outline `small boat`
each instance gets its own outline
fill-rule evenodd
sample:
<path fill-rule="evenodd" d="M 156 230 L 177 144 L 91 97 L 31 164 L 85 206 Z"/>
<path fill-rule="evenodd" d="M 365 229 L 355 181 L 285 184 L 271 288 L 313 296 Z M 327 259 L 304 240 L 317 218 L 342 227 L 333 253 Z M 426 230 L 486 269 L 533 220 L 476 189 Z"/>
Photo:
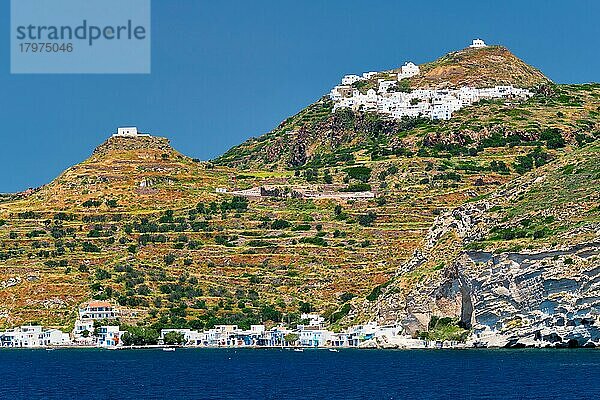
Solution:
<path fill-rule="evenodd" d="M 329 351 L 332 352 L 337 352 L 335 353 L 339 352 L 339 350 L 334 348 L 330 348 Z"/>
<path fill-rule="evenodd" d="M 53 351 L 56 349 L 52 348 L 46 348 L 46 351 Z"/>
<path fill-rule="evenodd" d="M 301 348 L 295 348 L 294 351 L 297 352 L 302 352 L 305 350 Z"/>
<path fill-rule="evenodd" d="M 177 349 L 173 348 L 162 348 L 162 351 L 166 351 L 173 352 Z"/>

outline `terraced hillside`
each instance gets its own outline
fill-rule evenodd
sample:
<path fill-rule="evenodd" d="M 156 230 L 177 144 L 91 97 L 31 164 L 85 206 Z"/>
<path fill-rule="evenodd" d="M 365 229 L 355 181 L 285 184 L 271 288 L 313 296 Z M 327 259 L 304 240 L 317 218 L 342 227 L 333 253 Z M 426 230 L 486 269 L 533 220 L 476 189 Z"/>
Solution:
<path fill-rule="evenodd" d="M 455 82 L 454 71 L 463 71 L 456 85 L 486 76 L 498 84 L 511 75 L 513 84 L 536 85 L 536 95 L 525 101 L 483 101 L 459 110 L 450 121 L 431 121 L 418 118 L 390 120 L 379 114 L 340 110 L 331 114 L 332 104 L 325 97 L 263 136 L 243 143 L 212 162 L 200 162 L 171 149 L 167 139 L 154 137 L 110 138 L 87 159 L 34 192 L 0 197 L 0 327 L 29 322 L 67 328 L 74 322 L 76 306 L 86 299 L 109 299 L 124 309 L 123 321 L 162 327 L 210 327 L 218 323 L 298 322 L 301 312 L 316 311 L 328 318 L 334 328 L 370 319 L 402 323 L 410 334 L 463 339 L 471 332 L 503 344 L 550 333 L 536 333 L 541 324 L 552 324 L 542 310 L 559 308 L 569 326 L 581 326 L 596 306 L 593 299 L 598 209 L 597 143 L 600 138 L 600 84 L 555 85 L 499 47 L 484 53 L 469 50 L 449 55 L 424 68 L 423 79 Z M 567 328 L 558 343 L 579 340 Z M 505 70 L 494 68 L 500 57 L 511 63 Z M 570 283 L 578 270 L 590 279 Z M 509 267 L 524 265 L 520 274 Z M 552 271 L 543 276 L 542 264 Z"/>
<path fill-rule="evenodd" d="M 215 193 L 215 187 L 241 188 L 261 185 L 325 189 L 334 192 L 346 186 L 341 179 L 356 172 L 332 171 L 336 182 L 330 184 L 314 182 L 291 174 L 247 171 L 242 173 L 197 162 L 176 152 L 161 138 L 111 138 L 86 161 L 69 169 L 54 181 L 24 199 L 9 201 L 1 205 L 2 264 L 0 274 L 0 298 L 2 323 L 7 326 L 34 320 L 49 325 L 66 326 L 73 321 L 76 305 L 88 298 L 111 299 L 130 311 L 131 318 L 185 324 L 184 318 L 198 324 L 233 321 L 245 324 L 263 319 L 297 318 L 300 309 L 315 308 L 332 313 L 353 296 L 364 296 L 374 285 L 387 280 L 399 262 L 407 257 L 432 219 L 433 206 L 414 209 L 412 215 L 395 213 L 396 203 L 384 204 L 382 200 L 360 201 L 315 200 L 272 197 L 248 199 Z"/>
<path fill-rule="evenodd" d="M 33 320 L 65 327 L 72 321 L 75 305 L 88 298 L 109 298 L 131 311 L 138 319 L 182 324 L 227 321 L 247 323 L 263 319 L 297 318 L 299 311 L 312 308 L 339 319 L 347 301 L 368 296 L 376 285 L 386 282 L 421 243 L 436 214 L 487 192 L 516 174 L 512 169 L 496 171 L 491 165 L 512 165 L 521 147 L 486 149 L 476 157 L 387 156 L 375 161 L 363 151 L 356 152 L 354 161 L 344 166 L 308 169 L 298 173 L 282 171 L 238 171 L 195 161 L 172 150 L 164 138 L 110 139 L 96 150 L 88 160 L 69 169 L 57 179 L 26 198 L 2 203 L 2 269 L 0 280 L 4 287 L 0 292 L 4 325 Z M 327 199 L 267 197 L 245 199 L 215 192 L 215 188 L 240 189 L 262 185 L 286 192 L 300 188 L 333 194 Z M 345 194 L 370 188 L 378 195 L 372 200 L 337 199 L 335 193 Z"/>

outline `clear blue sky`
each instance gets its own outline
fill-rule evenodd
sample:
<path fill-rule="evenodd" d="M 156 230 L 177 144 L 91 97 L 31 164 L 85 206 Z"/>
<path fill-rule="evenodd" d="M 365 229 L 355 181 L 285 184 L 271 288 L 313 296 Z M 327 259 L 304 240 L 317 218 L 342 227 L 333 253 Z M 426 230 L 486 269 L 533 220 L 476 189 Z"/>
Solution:
<path fill-rule="evenodd" d="M 148 75 L 9 75 L 9 0 L 0 0 L 0 120 L 1 124 L 0 167 L 0 192 L 15 191 L 47 183 L 67 167 L 83 160 L 120 125 L 136 125 L 143 131 L 170 138 L 175 148 L 192 157 L 209 159 L 250 137 L 263 134 L 328 91 L 345 74 L 396 67 L 408 59 L 418 63 L 427 62 L 449 51 L 465 47 L 472 38 L 480 37 L 493 44 L 503 44 L 558 83 L 580 83 L 600 80 L 599 23 L 600 1 L 429 1 L 425 2 L 336 0 L 318 1 L 260 1 L 152 0 L 152 73 Z"/>

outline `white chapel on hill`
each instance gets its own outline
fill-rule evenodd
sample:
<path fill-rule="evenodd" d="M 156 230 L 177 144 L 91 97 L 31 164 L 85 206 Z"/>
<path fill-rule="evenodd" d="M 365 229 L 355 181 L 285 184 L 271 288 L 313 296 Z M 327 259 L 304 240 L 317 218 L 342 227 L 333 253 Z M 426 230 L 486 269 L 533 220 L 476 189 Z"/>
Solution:
<path fill-rule="evenodd" d="M 119 127 L 116 133 L 111 136 L 116 137 L 127 137 L 131 138 L 142 137 L 148 137 L 151 135 L 147 134 L 139 133 L 137 127 Z"/>

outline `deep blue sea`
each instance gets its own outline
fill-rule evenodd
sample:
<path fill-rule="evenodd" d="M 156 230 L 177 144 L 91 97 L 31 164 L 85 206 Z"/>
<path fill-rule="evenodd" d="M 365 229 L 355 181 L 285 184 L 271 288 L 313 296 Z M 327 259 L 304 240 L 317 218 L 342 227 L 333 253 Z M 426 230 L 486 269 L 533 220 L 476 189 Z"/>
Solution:
<path fill-rule="evenodd" d="M 288 350 L 178 349 L 174 353 L 158 350 L 135 350 L 117 351 L 81 349 L 53 350 L 0 350 L 0 399 L 279 399 L 579 399 L 600 399 L 600 350 L 414 350 L 410 351 L 378 350 L 342 350 L 338 353 L 321 350 L 306 350 L 302 353 Z"/>

